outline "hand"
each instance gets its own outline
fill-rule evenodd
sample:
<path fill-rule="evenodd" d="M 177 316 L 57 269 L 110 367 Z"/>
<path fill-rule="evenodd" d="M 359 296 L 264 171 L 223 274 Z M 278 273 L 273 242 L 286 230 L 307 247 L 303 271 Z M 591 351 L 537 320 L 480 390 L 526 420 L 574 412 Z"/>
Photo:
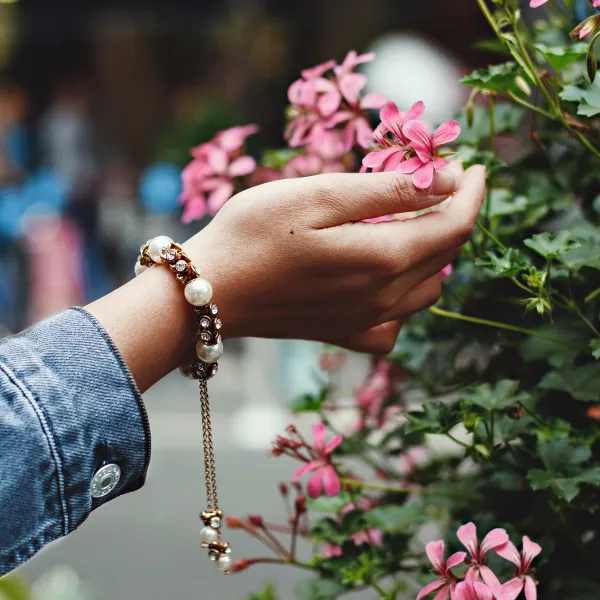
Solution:
<path fill-rule="evenodd" d="M 203 274 L 211 283 L 225 323 L 224 335 L 315 339 L 371 351 L 390 352 L 399 328 L 399 320 L 434 303 L 442 292 L 438 272 L 456 257 L 462 244 L 470 237 L 485 192 L 485 176 L 483 167 L 474 167 L 464 174 L 448 169 L 434 180 L 431 194 L 416 190 L 409 177 L 393 173 L 367 174 L 334 174 L 274 182 L 247 190 L 231 200 L 205 229 L 184 245 L 190 255 L 198 258 Z M 394 213 L 415 211 L 438 204 L 455 191 L 457 179 L 462 179 L 456 195 L 439 210 L 414 218 L 374 224 L 361 222 L 366 219 Z"/>
<path fill-rule="evenodd" d="M 364 174 L 333 174 L 275 182 L 247 190 L 231 200 L 207 227 L 183 246 L 214 288 L 214 300 L 220 305 L 224 337 L 252 336 L 324 340 L 360 350 L 384 353 L 392 349 L 402 318 L 435 302 L 440 293 L 439 271 L 456 257 L 462 244 L 469 239 L 485 193 L 485 168 L 473 167 L 461 176 L 448 171 L 436 175 L 430 194 L 415 189 L 408 177 L 394 173 Z M 191 356 L 195 338 L 193 316 L 179 283 L 166 269 L 156 265 L 122 287 L 87 307 L 99 319 L 123 356 L 142 392 Z M 439 204 L 456 190 L 456 179 L 461 179 L 457 191 L 440 209 L 415 218 L 372 224 L 362 220 L 402 212 L 408 213 Z"/>

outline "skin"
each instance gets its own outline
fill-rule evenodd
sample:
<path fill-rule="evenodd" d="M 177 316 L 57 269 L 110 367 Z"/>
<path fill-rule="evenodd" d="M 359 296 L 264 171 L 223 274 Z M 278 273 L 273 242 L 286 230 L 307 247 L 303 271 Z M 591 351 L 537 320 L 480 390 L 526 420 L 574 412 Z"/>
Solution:
<path fill-rule="evenodd" d="M 458 256 L 461 246 L 469 239 L 485 195 L 485 168 L 476 165 L 463 173 L 458 167 L 438 173 L 429 191 L 416 190 L 408 176 L 395 173 L 331 174 L 273 182 L 246 190 L 230 200 L 207 227 L 182 245 L 214 289 L 213 300 L 219 305 L 224 337 L 260 337 L 310 339 L 329 342 L 355 350 L 383 354 L 391 351 L 404 318 L 435 303 L 441 294 L 439 271 Z M 192 356 L 196 336 L 190 307 L 185 300 L 182 287 L 167 269 L 157 265 L 87 308 L 104 326 L 125 359 L 142 392 Z M 390 222 L 364 223 L 365 219 L 400 213 L 400 218 Z M 443 203 L 439 208 L 420 216 L 411 213 Z"/>

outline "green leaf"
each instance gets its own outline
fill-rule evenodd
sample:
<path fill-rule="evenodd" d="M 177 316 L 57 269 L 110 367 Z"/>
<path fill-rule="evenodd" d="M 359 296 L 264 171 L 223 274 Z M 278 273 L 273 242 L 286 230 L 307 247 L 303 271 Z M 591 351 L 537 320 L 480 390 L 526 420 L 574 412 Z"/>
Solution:
<path fill-rule="evenodd" d="M 487 69 L 477 69 L 459 81 L 459 83 L 491 91 L 502 92 L 511 91 L 518 92 L 518 88 L 515 83 L 515 78 L 520 72 L 515 62 L 508 62 L 507 63 L 489 66 Z"/>
<path fill-rule="evenodd" d="M 539 490 L 551 488 L 557 497 L 570 503 L 579 493 L 580 489 L 578 483 L 571 478 L 567 478 L 556 476 L 550 472 L 538 469 L 531 469 L 528 473 L 527 477 L 533 490 Z"/>
<path fill-rule="evenodd" d="M 458 141 L 463 144 L 477 144 L 483 140 L 488 138 L 490 133 L 490 127 L 489 110 L 483 107 L 477 106 L 472 108 L 472 122 L 469 126 L 466 110 L 455 116 L 461 125 L 461 133 Z M 517 130 L 525 115 L 525 110 L 514 104 L 504 103 L 496 106 L 495 113 L 495 124 L 494 129 L 496 134 L 503 133 L 512 133 Z"/>
<path fill-rule="evenodd" d="M 585 401 L 596 401 L 600 400 L 600 364 L 596 363 L 591 363 L 586 365 L 547 373 L 538 384 L 541 389 L 565 391 L 571 395 L 574 399 Z"/>
<path fill-rule="evenodd" d="M 592 350 L 592 354 L 594 358 L 599 359 L 600 359 L 600 339 L 594 339 L 589 342 L 589 345 Z"/>
<path fill-rule="evenodd" d="M 526 209 L 528 204 L 526 196 L 514 196 L 509 190 L 503 189 L 491 189 L 490 196 L 489 217 L 495 217 L 504 216 L 522 212 Z"/>
<path fill-rule="evenodd" d="M 538 443 L 538 450 L 540 457 L 546 468 L 550 471 L 557 473 L 569 474 L 591 457 L 591 452 L 588 446 L 576 444 L 568 440 L 562 439 L 546 442 Z"/>
<path fill-rule="evenodd" d="M 422 412 L 412 412 L 405 415 L 408 423 L 405 427 L 405 432 L 410 433 L 420 431 L 430 433 L 445 433 L 449 431 L 457 424 L 459 420 L 457 416 L 452 414 L 451 410 L 446 404 L 439 402 L 431 402 L 423 405 Z"/>
<path fill-rule="evenodd" d="M 294 412 L 318 412 L 328 396 L 330 391 L 329 387 L 324 387 L 318 395 L 312 394 L 305 394 L 293 400 L 291 404 L 291 410 Z"/>
<path fill-rule="evenodd" d="M 298 600 L 334 600 L 347 591 L 339 582 L 331 579 L 311 579 L 300 583 L 296 588 L 296 593 Z"/>
<path fill-rule="evenodd" d="M 332 497 L 326 496 L 321 496 L 315 499 L 309 498 L 307 500 L 307 505 L 308 509 L 313 511 L 337 514 L 342 509 L 353 501 L 350 493 L 343 491 L 337 496 Z"/>
<path fill-rule="evenodd" d="M 597 80 L 587 89 L 571 85 L 565 87 L 559 95 L 563 100 L 575 102 L 579 102 L 577 114 L 585 116 L 592 117 L 600 113 L 600 89 L 599 80 Z"/>
<path fill-rule="evenodd" d="M 587 45 L 584 43 L 575 43 L 575 44 L 563 46 L 554 46 L 550 47 L 544 44 L 537 44 L 536 47 L 539 52 L 543 55 L 551 66 L 556 70 L 560 70 L 569 65 L 582 59 L 587 54 Z"/>
<path fill-rule="evenodd" d="M 485 268 L 502 277 L 513 277 L 528 266 L 520 252 L 514 248 L 500 249 L 486 252 L 486 257 L 477 258 L 475 262 L 476 266 Z"/>
<path fill-rule="evenodd" d="M 257 594 L 254 594 L 248 597 L 248 600 L 277 600 L 276 590 L 275 589 L 275 585 L 270 581 L 263 590 L 263 591 Z"/>
<path fill-rule="evenodd" d="M 547 232 L 538 234 L 529 239 L 524 240 L 524 244 L 548 260 L 556 258 L 564 254 L 579 245 L 576 241 L 572 240 L 570 232 L 566 231 L 560 231 L 553 235 Z"/>
<path fill-rule="evenodd" d="M 577 270 L 585 266 L 600 270 L 600 243 L 596 240 L 590 238 L 586 240 L 580 240 L 578 247 L 569 250 L 559 257 L 560 261 L 571 270 Z"/>
<path fill-rule="evenodd" d="M 425 522 L 426 518 L 424 508 L 420 503 L 409 503 L 411 504 L 393 505 L 388 505 L 376 508 L 371 510 L 365 514 L 366 521 L 369 527 L 380 529 L 385 532 L 392 533 L 400 533 L 412 530 L 415 525 Z"/>
<path fill-rule="evenodd" d="M 461 400 L 474 404 L 488 410 L 501 410 L 513 406 L 523 398 L 523 395 L 517 393 L 520 382 L 506 379 L 493 384 L 486 383 L 475 387 L 465 392 L 461 396 Z"/>
<path fill-rule="evenodd" d="M 266 150 L 263 154 L 261 162 L 263 166 L 268 167 L 266 168 L 280 169 L 293 158 L 303 153 L 301 152 L 303 151 L 289 148 L 281 148 L 277 149 L 272 149 Z"/>

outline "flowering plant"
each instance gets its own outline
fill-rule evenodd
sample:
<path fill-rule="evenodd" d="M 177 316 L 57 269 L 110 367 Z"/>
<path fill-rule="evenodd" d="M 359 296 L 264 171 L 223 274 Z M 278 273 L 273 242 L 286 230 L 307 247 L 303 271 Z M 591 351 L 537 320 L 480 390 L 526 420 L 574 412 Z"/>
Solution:
<path fill-rule="evenodd" d="M 340 65 L 330 62 L 308 70 L 290 87 L 287 137 L 291 150 L 267 153 L 250 183 L 335 170 L 396 170 L 411 175 L 417 187 L 429 187 L 433 173 L 446 165 L 450 142 L 464 164 L 484 163 L 487 167 L 489 191 L 474 235 L 454 265 L 444 270 L 444 294 L 438 304 L 404 324 L 395 351 L 385 359 L 373 359 L 368 377 L 350 403 L 336 394 L 334 382 L 343 362 L 341 353 L 327 348 L 320 363 L 328 375 L 320 393 L 298 399 L 294 410 L 318 414 L 312 442 L 293 426 L 274 442 L 273 456 L 289 455 L 297 464 L 279 490 L 290 511 L 288 524 L 273 524 L 256 515 L 229 519 L 229 526 L 246 531 L 269 547 L 271 555 L 237 560 L 236 572 L 257 564 L 286 564 L 306 569 L 315 575 L 296 588 L 297 598 L 329 600 L 366 588 L 383 598 L 496 599 L 592 600 L 600 597 L 600 580 L 596 563 L 600 552 L 600 137 L 600 84 L 596 78 L 597 3 L 550 0 L 543 8 L 518 7 L 514 0 L 477 1 L 497 38 L 487 46 L 507 56 L 508 61 L 472 72 L 461 81 L 473 89 L 464 112 L 432 132 L 423 121 L 425 106 L 399 107 L 377 95 L 363 95 L 365 80 L 354 68 L 374 56 L 350 53 Z M 373 127 L 366 109 L 380 109 L 380 124 Z M 342 412 L 356 415 L 351 424 L 339 418 Z M 254 598 L 275 598 L 272 587 Z M 312 542 L 312 557 L 302 540 Z"/>

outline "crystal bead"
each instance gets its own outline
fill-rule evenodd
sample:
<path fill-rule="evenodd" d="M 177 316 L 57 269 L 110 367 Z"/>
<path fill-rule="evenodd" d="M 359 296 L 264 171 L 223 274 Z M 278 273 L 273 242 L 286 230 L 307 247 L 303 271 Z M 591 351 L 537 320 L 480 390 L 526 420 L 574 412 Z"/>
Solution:
<path fill-rule="evenodd" d="M 218 306 L 216 304 L 212 304 L 210 308 L 212 314 L 215 315 L 218 313 Z"/>
<path fill-rule="evenodd" d="M 212 562 L 216 561 L 220 558 L 220 554 L 217 550 L 211 549 L 208 554 L 209 557 Z"/>
<path fill-rule="evenodd" d="M 212 377 L 217 374 L 219 368 L 217 363 L 216 365 L 216 363 L 212 365 L 210 375 Z"/>
<path fill-rule="evenodd" d="M 173 262 L 177 257 L 177 251 L 173 249 L 169 249 L 164 252 L 163 256 L 165 260 L 169 262 Z"/>
<path fill-rule="evenodd" d="M 222 328 L 222 323 L 221 319 L 216 318 L 214 324 L 215 322 L 215 328 L 218 330 Z"/>
<path fill-rule="evenodd" d="M 212 337 L 210 333 L 206 332 L 202 332 L 200 336 L 201 340 L 205 342 L 210 342 Z"/>
<path fill-rule="evenodd" d="M 200 321 L 200 327 L 206 329 L 210 327 L 211 323 L 210 319 L 206 317 L 203 317 Z"/>
<path fill-rule="evenodd" d="M 180 273 L 184 272 L 185 271 L 187 267 L 187 263 L 185 261 L 181 260 L 179 260 L 175 265 L 175 270 Z"/>
<path fill-rule="evenodd" d="M 214 528 L 215 529 L 219 529 L 221 526 L 221 519 L 218 517 L 213 517 L 210 521 L 210 526 Z"/>

